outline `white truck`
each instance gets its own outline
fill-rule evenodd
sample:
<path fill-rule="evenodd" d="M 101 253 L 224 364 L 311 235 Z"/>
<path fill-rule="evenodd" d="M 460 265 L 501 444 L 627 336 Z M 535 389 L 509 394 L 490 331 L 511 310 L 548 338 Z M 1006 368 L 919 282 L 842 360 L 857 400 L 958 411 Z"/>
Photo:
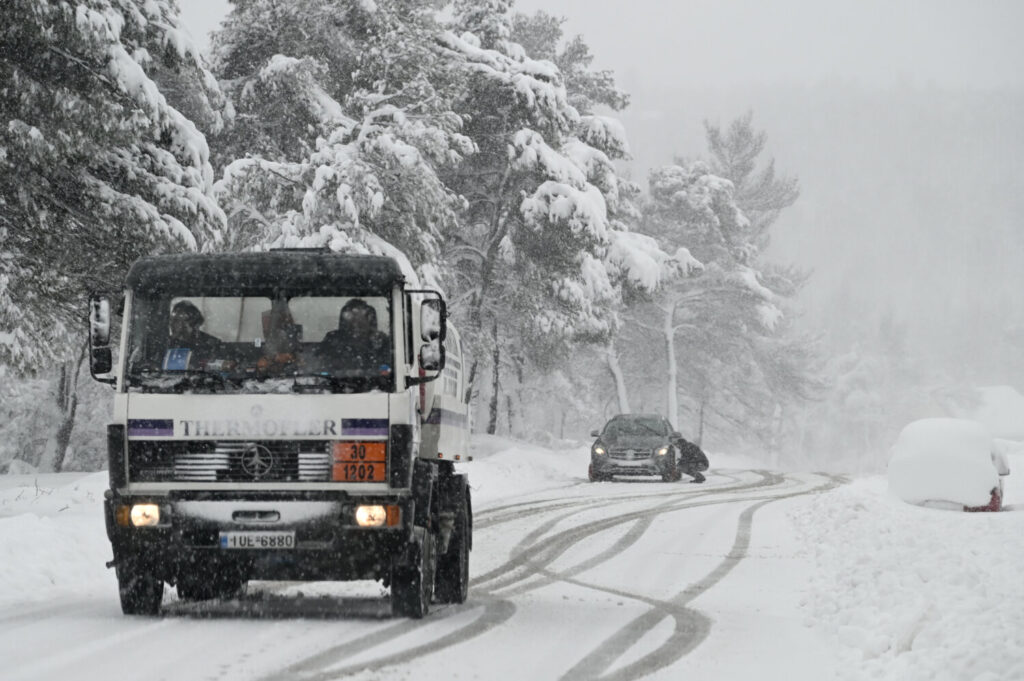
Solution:
<path fill-rule="evenodd" d="M 469 460 L 469 416 L 460 342 L 439 292 L 408 289 L 401 268 L 392 258 L 335 254 L 324 250 L 287 249 L 256 253 L 154 256 L 139 259 L 127 274 L 117 367 L 112 360 L 113 296 L 97 294 L 90 299 L 90 361 L 93 377 L 114 385 L 113 421 L 108 427 L 110 489 L 105 494 L 106 525 L 124 614 L 158 614 L 166 581 L 184 600 L 230 598 L 251 579 L 302 580 L 377 579 L 390 586 L 393 614 L 418 618 L 427 614 L 431 602 L 458 603 L 467 599 L 473 511 L 466 476 L 455 471 L 456 462 Z"/>

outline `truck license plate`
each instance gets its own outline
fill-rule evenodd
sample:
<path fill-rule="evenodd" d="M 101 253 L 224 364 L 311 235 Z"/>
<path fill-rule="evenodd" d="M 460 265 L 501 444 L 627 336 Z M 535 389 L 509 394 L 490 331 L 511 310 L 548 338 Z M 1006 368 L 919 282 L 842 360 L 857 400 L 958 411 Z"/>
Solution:
<path fill-rule="evenodd" d="M 258 531 L 250 532 L 237 531 L 239 532 L 220 532 L 219 537 L 220 548 L 225 549 L 290 549 L 295 547 L 295 531 L 270 531 L 262 532 Z"/>

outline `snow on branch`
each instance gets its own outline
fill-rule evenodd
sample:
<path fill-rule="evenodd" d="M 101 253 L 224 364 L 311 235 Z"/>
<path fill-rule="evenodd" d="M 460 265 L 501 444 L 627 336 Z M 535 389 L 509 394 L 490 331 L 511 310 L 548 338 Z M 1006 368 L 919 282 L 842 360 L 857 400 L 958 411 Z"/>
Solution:
<path fill-rule="evenodd" d="M 665 253 L 654 238 L 639 233 L 613 230 L 610 235 L 610 243 L 607 250 L 607 260 L 617 271 L 622 273 L 630 284 L 648 292 L 653 292 L 664 284 L 666 280 L 682 276 L 689 276 L 703 270 L 704 266 L 685 248 L 681 247 L 672 255 Z"/>
<path fill-rule="evenodd" d="M 606 208 L 603 196 L 599 190 L 590 184 L 583 191 L 565 183 L 553 181 L 544 181 L 532 196 L 523 199 L 520 208 L 527 225 L 539 230 L 551 223 L 566 225 L 574 235 L 588 234 L 603 244 L 608 238 L 608 225 Z"/>

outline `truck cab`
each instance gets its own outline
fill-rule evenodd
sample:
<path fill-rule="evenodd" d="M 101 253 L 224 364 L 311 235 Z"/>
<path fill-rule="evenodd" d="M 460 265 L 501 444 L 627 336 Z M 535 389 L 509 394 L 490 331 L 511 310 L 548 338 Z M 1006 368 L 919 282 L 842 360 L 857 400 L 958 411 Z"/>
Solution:
<path fill-rule="evenodd" d="M 105 499 L 106 524 L 125 614 L 159 613 L 164 582 L 176 587 L 179 597 L 188 601 L 232 596 L 250 579 L 325 580 L 378 579 L 390 586 L 394 614 L 423 617 L 432 601 L 462 602 L 468 594 L 468 562 L 472 541 L 472 510 L 466 476 L 455 472 L 455 463 L 469 460 L 469 406 L 462 396 L 461 345 L 438 292 L 409 288 L 396 260 L 385 257 L 288 250 L 256 253 L 158 256 L 139 259 L 127 274 L 117 366 L 112 362 L 113 297 L 95 295 L 90 303 L 91 367 L 95 378 L 114 385 L 113 421 L 108 428 L 110 486 Z"/>

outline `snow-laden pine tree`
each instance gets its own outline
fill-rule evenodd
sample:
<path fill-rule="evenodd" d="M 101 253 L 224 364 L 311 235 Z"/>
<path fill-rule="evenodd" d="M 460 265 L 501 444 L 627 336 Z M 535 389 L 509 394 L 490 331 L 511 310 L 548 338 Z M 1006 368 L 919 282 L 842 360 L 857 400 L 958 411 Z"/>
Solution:
<path fill-rule="evenodd" d="M 434 7 L 415 0 L 303 0 L 293 3 L 257 0 L 235 4 L 222 30 L 214 36 L 214 68 L 231 95 L 237 112 L 235 125 L 217 144 L 226 165 L 219 188 L 231 213 L 230 243 L 237 249 L 263 245 L 327 245 L 336 250 L 407 256 L 431 280 L 437 281 L 442 235 L 453 228 L 458 199 L 441 181 L 436 172 L 474 150 L 460 131 L 461 120 L 449 109 L 447 51 L 438 46 Z"/>
<path fill-rule="evenodd" d="M 796 180 L 776 179 L 772 164 L 758 172 L 757 158 L 764 146 L 764 133 L 752 133 L 749 116 L 735 123 L 724 137 L 709 125 L 708 140 L 714 161 L 679 162 L 652 172 L 645 226 L 667 248 L 674 244 L 685 245 L 706 267 L 697 279 L 679 280 L 654 300 L 653 308 L 636 321 L 658 336 L 664 345 L 667 381 L 666 402 L 670 420 L 681 419 L 680 410 L 685 404 L 696 440 L 702 439 L 706 425 L 715 428 L 722 437 L 755 444 L 760 450 L 776 451 L 789 404 L 812 397 L 823 385 L 815 374 L 813 341 L 797 333 L 787 312 L 788 302 L 806 279 L 800 272 L 765 262 L 762 252 L 768 242 L 768 230 L 778 213 L 796 198 Z M 732 174 L 728 179 L 715 170 Z"/>
<path fill-rule="evenodd" d="M 194 46 L 179 28 L 176 5 L 169 0 L 98 0 L 77 4 L 43 0 L 7 0 L 0 29 L 0 250 L 0 363 L 24 371 L 77 353 L 84 297 L 89 290 L 118 287 L 128 264 L 141 254 L 162 250 L 194 249 L 217 238 L 224 217 L 212 195 L 212 173 L 205 140 L 191 121 L 171 106 L 149 75 L 155 70 L 193 74 L 200 88 L 194 95 L 216 111 L 220 96 L 214 79 L 204 70 Z"/>
<path fill-rule="evenodd" d="M 93 0 L 75 4 L 48 0 L 9 0 L 4 4 L 0 38 L 0 361 L 3 371 L 22 374 L 43 371 L 59 363 L 53 394 L 60 416 L 38 464 L 45 470 L 60 469 L 74 423 L 85 330 L 81 320 L 88 291 L 118 289 L 129 264 L 142 254 L 193 249 L 216 243 L 226 219 L 213 197 L 213 175 L 206 141 L 191 120 L 170 104 L 154 78 L 191 84 L 187 99 L 192 110 L 206 115 L 204 125 L 211 131 L 221 126 L 224 103 L 215 80 L 203 66 L 197 51 L 179 25 L 176 4 L 170 0 Z"/>
<path fill-rule="evenodd" d="M 477 356 L 469 372 L 474 380 L 481 361 L 491 364 L 489 432 L 496 431 L 504 363 L 516 377 L 523 367 L 544 370 L 568 355 L 574 343 L 600 340 L 611 333 L 622 280 L 656 282 L 661 276 L 657 262 L 670 259 L 652 241 L 628 232 L 625 220 L 635 215 L 636 186 L 621 179 L 612 163 L 629 151 L 623 129 L 616 118 L 594 114 L 594 103 L 625 104 L 609 77 L 587 77 L 590 55 L 580 39 L 571 43 L 572 52 L 556 52 L 561 28 L 548 17 L 518 18 L 518 28 L 534 49 L 571 70 L 578 88 L 570 95 L 558 63 L 536 58 L 514 39 L 515 21 L 506 1 L 456 2 L 452 31 L 441 39 L 464 66 L 464 88 L 455 108 L 466 120 L 464 131 L 478 149 L 445 179 L 466 201 L 461 231 L 449 241 L 448 253 L 457 260 L 457 300 Z"/>

